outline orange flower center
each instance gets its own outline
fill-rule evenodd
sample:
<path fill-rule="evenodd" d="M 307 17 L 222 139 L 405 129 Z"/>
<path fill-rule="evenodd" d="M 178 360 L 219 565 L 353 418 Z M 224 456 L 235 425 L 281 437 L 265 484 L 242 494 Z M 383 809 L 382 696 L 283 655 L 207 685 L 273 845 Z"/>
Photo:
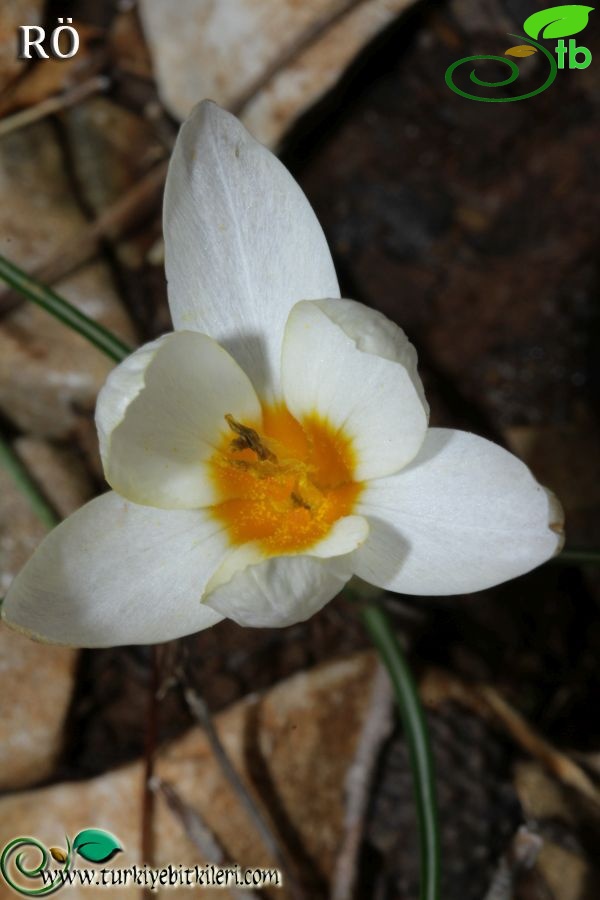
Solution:
<path fill-rule="evenodd" d="M 211 472 L 221 501 L 211 508 L 213 515 L 225 525 L 233 543 L 258 542 L 267 556 L 299 552 L 312 546 L 326 535 L 335 521 L 352 513 L 362 485 L 352 480 L 355 464 L 354 453 L 349 438 L 315 415 L 298 422 L 283 405 L 264 409 L 262 423 L 258 428 L 236 421 L 230 414 L 226 418 L 231 430 L 210 461 Z"/>

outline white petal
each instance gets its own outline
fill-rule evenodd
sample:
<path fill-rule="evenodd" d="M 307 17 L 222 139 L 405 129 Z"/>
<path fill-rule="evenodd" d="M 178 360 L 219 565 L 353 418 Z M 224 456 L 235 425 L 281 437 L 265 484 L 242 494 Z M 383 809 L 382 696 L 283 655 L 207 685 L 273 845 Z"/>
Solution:
<path fill-rule="evenodd" d="M 228 543 L 219 525 L 201 511 L 167 511 L 137 506 L 110 492 L 85 505 L 51 532 L 13 582 L 4 601 L 2 616 L 9 625 L 42 640 L 75 646 L 96 647 L 167 641 L 211 626 L 223 617 L 200 602 L 204 587 L 228 550 Z"/>
<path fill-rule="evenodd" d="M 249 375 L 262 397 L 279 377 L 280 348 L 286 317 L 297 300 L 340 295 L 334 269 L 325 238 L 305 195 L 285 168 L 268 150 L 253 139 L 237 119 L 207 100 L 197 106 L 179 132 L 169 169 L 165 195 L 164 218 L 165 249 L 170 308 L 176 329 L 205 331 L 227 348 Z"/>
<path fill-rule="evenodd" d="M 375 481 L 368 485 L 358 504 L 358 511 L 368 516 L 371 528 L 370 538 L 356 553 L 358 576 L 388 590 L 419 595 L 447 595 L 481 590 L 527 572 L 552 557 L 562 546 L 562 510 L 556 498 L 537 483 L 528 468 L 513 455 L 493 443 L 468 433 L 443 429 L 431 429 L 419 454 L 412 464 L 397 475 Z"/>
<path fill-rule="evenodd" d="M 354 553 L 347 556 L 324 559 L 301 555 L 271 558 L 255 565 L 250 565 L 238 572 L 225 584 L 211 591 L 204 604 L 244 626 L 257 627 L 282 627 L 304 621 L 317 612 L 340 591 L 352 575 Z"/>
<path fill-rule="evenodd" d="M 396 472 L 412 460 L 423 442 L 427 428 L 428 408 L 424 400 L 421 382 L 416 371 L 416 353 L 399 327 L 379 313 L 353 301 L 336 299 L 297 303 L 291 312 L 286 327 L 282 352 L 282 387 L 287 406 L 297 419 L 316 413 L 350 437 L 357 457 L 356 480 L 364 480 Z"/>
<path fill-rule="evenodd" d="M 353 552 L 365 542 L 369 533 L 369 524 L 366 518 L 359 516 L 348 516 L 340 519 L 333 524 L 328 534 L 314 545 L 298 555 L 305 555 L 323 559 L 345 556 Z M 206 587 L 205 597 L 229 581 L 240 572 L 250 566 L 256 566 L 265 560 L 265 553 L 258 542 L 248 542 L 231 551 L 216 570 Z"/>
<path fill-rule="evenodd" d="M 212 454 L 222 435 L 230 430 L 224 417 L 228 413 L 246 422 L 260 421 L 261 412 L 259 402 L 248 378 L 226 351 L 207 336 L 193 332 L 178 332 L 164 336 L 138 350 L 112 371 L 98 398 L 96 414 L 102 460 L 107 481 L 118 493 L 136 503 L 170 509 L 189 509 L 209 505 L 215 501 L 214 487 L 206 471 L 206 461 Z"/>
<path fill-rule="evenodd" d="M 342 517 L 334 523 L 327 535 L 311 548 L 306 551 L 309 555 L 321 558 L 327 558 L 340 556 L 350 553 L 355 550 L 367 540 L 369 532 L 369 523 L 365 517 L 357 515 Z"/>

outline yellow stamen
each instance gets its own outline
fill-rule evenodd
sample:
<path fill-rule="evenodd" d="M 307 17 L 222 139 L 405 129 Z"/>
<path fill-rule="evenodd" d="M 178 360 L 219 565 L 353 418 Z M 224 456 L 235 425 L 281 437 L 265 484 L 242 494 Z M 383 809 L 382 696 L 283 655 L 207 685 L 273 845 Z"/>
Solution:
<path fill-rule="evenodd" d="M 229 414 L 225 417 L 235 437 L 227 435 L 209 463 L 220 501 L 212 509 L 212 514 L 225 525 L 233 543 L 259 542 L 266 555 L 298 552 L 307 549 L 325 536 L 335 521 L 352 513 L 362 486 L 354 480 L 355 458 L 350 439 L 318 416 L 309 416 L 300 423 L 282 406 L 264 409 L 262 423 L 258 426 L 238 422 Z"/>

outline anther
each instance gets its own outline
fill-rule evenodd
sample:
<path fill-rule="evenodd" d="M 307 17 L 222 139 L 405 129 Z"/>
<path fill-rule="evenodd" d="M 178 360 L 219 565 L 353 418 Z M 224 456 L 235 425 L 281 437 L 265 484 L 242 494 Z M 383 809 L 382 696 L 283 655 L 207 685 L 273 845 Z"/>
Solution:
<path fill-rule="evenodd" d="M 294 491 L 290 495 L 292 501 L 295 506 L 304 508 L 310 511 L 312 508 L 309 503 L 302 498 L 299 494 Z"/>
<path fill-rule="evenodd" d="M 268 460 L 275 463 L 278 461 L 276 456 L 269 448 L 265 446 L 256 430 L 237 422 L 231 414 L 226 414 L 225 418 L 230 428 L 238 437 L 230 443 L 235 450 L 242 450 L 249 449 L 256 453 L 261 462 Z"/>

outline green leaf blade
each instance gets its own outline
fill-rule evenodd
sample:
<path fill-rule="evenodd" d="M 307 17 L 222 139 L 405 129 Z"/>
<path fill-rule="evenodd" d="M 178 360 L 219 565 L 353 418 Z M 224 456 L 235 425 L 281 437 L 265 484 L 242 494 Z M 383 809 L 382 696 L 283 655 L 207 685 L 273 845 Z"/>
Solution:
<path fill-rule="evenodd" d="M 32 301 L 86 339 L 115 362 L 120 362 L 134 351 L 102 325 L 86 315 L 75 306 L 48 287 L 29 275 L 0 254 L 0 278 L 12 288 Z"/>
<path fill-rule="evenodd" d="M 549 39 L 567 37 L 581 32 L 588 25 L 589 13 L 595 8 L 582 5 L 572 4 L 558 6 L 539 11 L 533 14 L 526 19 L 523 26 L 527 35 L 534 39 L 541 37 Z"/>
<path fill-rule="evenodd" d="M 86 829 L 77 834 L 73 843 L 73 849 L 84 859 L 90 862 L 101 863 L 107 862 L 123 849 L 115 837 L 111 834 L 100 829 Z"/>

